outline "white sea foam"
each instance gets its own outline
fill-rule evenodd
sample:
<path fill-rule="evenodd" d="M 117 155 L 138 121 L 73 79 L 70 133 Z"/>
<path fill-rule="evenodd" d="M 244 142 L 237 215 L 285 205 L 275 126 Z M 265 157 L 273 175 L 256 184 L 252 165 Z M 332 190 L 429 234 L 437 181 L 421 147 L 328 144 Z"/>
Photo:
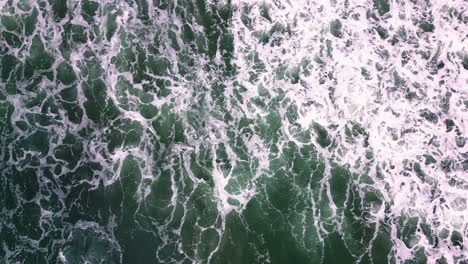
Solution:
<path fill-rule="evenodd" d="M 457 146 L 455 129 L 448 133 L 444 120 L 451 119 L 456 125 L 459 138 L 468 135 L 468 110 L 464 102 L 468 99 L 468 75 L 461 63 L 468 50 L 468 25 L 448 15 L 450 7 L 466 13 L 467 5 L 462 1 L 425 3 L 406 1 L 390 1 L 390 12 L 376 19 L 366 17 L 368 12 L 373 9 L 373 1 L 302 1 L 278 1 L 236 2 L 238 8 L 232 21 L 235 39 L 236 63 L 240 68 L 237 80 L 254 91 L 259 84 L 273 94 L 280 90 L 298 106 L 300 114 L 299 122 L 303 128 L 309 128 L 314 121 L 327 128 L 337 147 L 320 151 L 323 157 L 343 165 L 350 165 L 351 172 L 370 175 L 390 206 L 390 216 L 415 215 L 427 220 L 436 234 L 445 228 L 466 233 L 468 222 L 466 202 L 468 197 L 466 180 L 468 174 L 462 162 L 466 163 L 468 146 Z M 345 128 L 354 122 L 360 124 L 368 134 L 368 146 L 364 146 L 362 138 L 353 144 L 346 140 Z M 468 248 L 466 238 L 463 249 L 449 249 L 450 245 L 440 245 L 440 252 L 430 251 L 428 261 L 432 263 L 444 252 L 449 262 L 453 261 L 453 257 L 466 255 Z M 280 67 L 296 68 L 300 73 L 299 81 L 295 84 L 288 80 L 279 80 L 274 76 Z M 266 68 L 259 72 L 259 81 L 252 83 L 247 73 L 257 66 L 246 57 L 255 53 Z M 396 226 L 392 226 L 392 236 L 399 259 L 404 260 L 412 256 L 410 252 L 396 235 Z M 423 32 L 414 21 L 430 14 L 434 19 L 434 32 Z M 283 25 L 288 31 L 272 33 L 268 43 L 260 43 L 258 36 L 259 32 L 272 30 L 274 23 Z M 339 18 L 343 26 L 341 38 L 334 37 L 330 32 L 330 22 Z M 251 20 L 250 30 L 242 20 L 242 9 L 245 5 L 251 9 L 248 15 Z M 392 45 L 390 39 L 404 28 L 407 39 Z M 387 28 L 389 37 L 382 40 L 374 29 L 378 25 Z M 432 122 L 422 116 L 428 111 L 434 112 L 438 120 Z M 386 216 L 382 208 L 374 216 L 375 220 L 383 221 Z M 424 155 L 432 155 L 437 162 L 425 165 Z M 434 65 L 443 61 L 444 67 L 431 75 Z M 426 176 L 418 175 L 414 168 L 416 161 Z M 261 14 L 263 8 L 268 10 L 271 21 Z M 364 157 L 367 151 L 372 151 L 372 159 L 367 161 Z M 443 167 L 449 159 L 453 162 L 451 168 Z M 414 92 L 415 99 L 408 99 L 408 92 Z M 381 179 L 376 176 L 379 167 L 383 175 Z M 442 110 L 445 99 L 450 108 Z M 301 66 L 304 60 L 311 62 L 309 66 Z M 423 52 L 428 52 L 429 59 L 423 59 Z M 287 131 L 290 124 L 283 124 L 283 131 Z M 402 64 L 403 56 L 408 56 L 407 62 Z"/>
<path fill-rule="evenodd" d="M 37 126 L 54 134 L 49 153 L 62 144 L 67 133 L 77 134 L 84 128 L 91 127 L 95 130 L 92 138 L 82 142 L 84 157 L 74 168 L 63 168 L 56 179 L 75 171 L 82 163 L 90 160 L 104 166 L 103 172 L 96 172 L 96 178 L 82 181 L 97 189 L 101 181 L 106 187 L 118 181 L 125 158 L 133 155 L 142 169 L 142 178 L 154 183 L 160 175 L 160 169 L 170 169 L 173 157 L 180 157 L 186 173 L 196 186 L 204 181 L 190 170 L 191 154 L 200 152 L 200 146 L 211 146 L 213 189 L 223 224 L 226 216 L 234 210 L 241 212 L 257 191 L 256 180 L 262 176 L 269 177 L 270 149 L 255 132 L 241 139 L 257 164 L 251 168 L 253 176 L 234 194 L 225 190 L 231 180 L 244 175 L 235 175 L 234 169 L 241 160 L 229 144 L 228 130 L 233 124 L 226 124 L 211 116 L 212 111 L 226 110 L 238 121 L 242 116 L 256 121 L 266 118 L 271 111 L 251 103 L 260 96 L 259 87 L 273 97 L 281 95 L 298 107 L 298 123 L 302 129 L 313 131 L 312 125 L 317 122 L 327 129 L 333 142 L 328 150 L 316 144 L 320 156 L 325 159 L 325 175 L 319 186 L 330 202 L 331 216 L 338 215 L 329 184 L 331 163 L 336 162 L 357 174 L 368 174 L 375 183 L 373 187 L 380 191 L 391 212 L 385 212 L 385 205 L 373 209 L 371 223 L 389 224 L 397 255 L 401 261 L 411 258 L 414 252 L 398 236 L 395 222 L 388 223 L 387 218 L 415 216 L 425 219 L 434 233 L 456 230 L 465 236 L 463 247 L 454 247 L 449 242 L 441 241 L 436 249 L 429 249 L 432 245 L 422 234 L 418 244 L 427 249 L 429 264 L 444 255 L 451 264 L 454 258 L 468 255 L 468 207 L 468 178 L 466 168 L 468 144 L 461 146 L 457 140 L 468 140 L 468 75 L 460 60 L 468 53 L 467 20 L 450 14 L 454 10 L 468 12 L 465 0 L 423 2 L 409 1 L 391 1 L 389 13 L 373 18 L 367 16 L 375 8 L 371 0 L 330 1 L 318 0 L 232 1 L 234 10 L 229 26 L 234 39 L 234 63 L 237 68 L 236 76 L 227 78 L 215 70 L 207 71 L 208 67 L 223 65 L 220 40 L 214 62 L 203 55 L 194 56 L 193 72 L 186 78 L 179 76 L 179 63 L 171 63 L 168 74 L 160 77 L 147 72 L 152 79 L 171 81 L 171 94 L 163 98 L 154 96 L 151 103 L 159 109 L 170 105 L 170 112 L 179 115 L 185 125 L 190 123 L 187 114 L 195 106 L 203 103 L 199 115 L 207 124 L 203 130 L 185 129 L 186 145 L 175 143 L 160 150 L 167 156 L 161 168 L 154 162 L 155 148 L 149 139 L 159 137 L 152 125 L 154 119 L 145 119 L 138 110 L 124 105 L 118 96 L 119 82 L 126 80 L 132 89 L 143 90 L 143 83 L 135 84 L 132 72 L 121 72 L 111 60 L 120 53 L 124 43 L 119 34 L 145 29 L 145 25 L 139 20 L 137 8 L 127 1 L 101 1 L 94 27 L 80 16 L 82 8 L 79 2 L 69 2 L 67 18 L 60 22 L 55 21 L 51 4 L 45 4 L 46 15 L 39 15 L 35 31 L 47 45 L 46 50 L 56 58 L 53 69 L 63 61 L 59 55 L 64 23 L 70 22 L 91 31 L 100 30 L 100 39 L 72 48 L 70 63 L 78 77 L 77 102 L 83 110 L 86 99 L 82 88 L 84 79 L 80 70 L 86 50 L 94 51 L 96 62 L 106 71 L 101 80 L 106 84 L 106 94 L 117 108 L 122 118 L 138 122 L 144 132 L 139 146 L 117 148 L 111 153 L 103 139 L 114 127 L 102 129 L 84 117 L 79 125 L 69 121 L 64 111 L 59 112 L 62 124 L 55 126 Z M 168 32 L 174 30 L 176 45 L 188 50 L 179 31 L 184 25 L 177 14 L 155 8 L 152 1 L 147 1 L 150 18 L 157 17 L 157 31 L 147 30 L 138 40 L 143 47 L 161 37 L 160 56 L 174 62 L 178 60 L 178 52 L 171 46 Z M 17 83 L 22 94 L 8 95 L 7 101 L 15 106 L 11 119 L 15 131 L 22 139 L 29 135 L 17 127 L 16 121 L 26 120 L 25 114 L 41 113 L 42 104 L 28 109 L 25 105 L 37 94 L 26 89 L 27 83 Z M 226 109 L 219 109 L 207 89 L 221 81 L 226 87 L 224 94 Z M 50 99 L 68 87 L 42 78 L 39 87 Z M 299 146 L 304 145 L 289 132 L 294 125 L 286 121 L 286 108 L 280 106 L 277 111 L 282 118 L 281 133 Z M 216 146 L 225 145 L 231 168 L 226 174 L 217 162 Z M 346 130 L 354 124 L 359 124 L 368 135 L 349 142 Z M 106 35 L 109 13 L 118 12 L 116 34 L 107 41 Z M 26 38 L 20 49 L 10 51 L 24 63 L 32 38 Z M 434 32 L 422 32 L 417 23 L 426 16 L 432 16 Z M 150 188 L 141 180 L 135 197 L 140 203 L 150 194 Z M 173 173 L 171 177 L 171 206 L 177 207 L 178 183 Z M 330 34 L 330 23 L 337 19 L 342 23 L 341 38 Z M 239 103 L 231 103 L 237 84 L 246 88 Z M 17 157 L 16 165 L 21 169 L 21 162 L 38 153 L 25 151 L 22 157 Z M 382 39 L 375 30 L 378 25 L 388 30 L 388 38 Z M 194 21 L 190 26 L 195 33 L 203 35 L 204 28 Z M 326 234 L 326 229 L 317 217 L 314 222 L 317 228 Z M 449 133 L 444 120 L 452 120 L 455 126 Z M 426 155 L 434 156 L 435 164 L 426 164 Z M 317 201 L 312 200 L 314 215 L 319 211 Z M 75 228 L 90 228 L 94 226 L 83 222 Z M 126 94 L 130 101 L 139 102 L 137 96 Z M 400 36 L 398 43 L 390 44 L 395 34 Z M 248 12 L 249 26 L 243 19 L 243 12 Z M 278 142 L 280 155 L 285 141 Z M 66 262 L 65 256 L 60 251 L 59 260 Z M 15 14 L 26 13 L 16 7 Z M 237 201 L 238 205 L 229 204 L 230 199 Z M 37 3 L 31 3 L 37 10 L 41 9 Z M 41 158 L 41 165 L 46 165 L 46 158 Z M 43 217 L 49 217 L 49 212 L 43 211 Z M 333 220 L 340 231 L 339 220 Z M 9 163 L 15 163 L 11 154 Z M 63 192 L 57 194 L 64 200 Z M 216 230 L 220 236 L 223 228 Z M 136 44 L 129 39 L 129 46 Z M 284 67 L 286 74 L 279 72 Z"/>

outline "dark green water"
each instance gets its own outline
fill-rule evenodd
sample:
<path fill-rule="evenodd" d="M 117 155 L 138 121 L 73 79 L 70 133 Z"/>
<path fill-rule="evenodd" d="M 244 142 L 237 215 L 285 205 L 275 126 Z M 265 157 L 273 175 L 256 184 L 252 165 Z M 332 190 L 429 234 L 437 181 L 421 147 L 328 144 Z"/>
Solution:
<path fill-rule="evenodd" d="M 450 4 L 411 1 L 407 4 L 383 0 L 373 2 L 253 1 L 180 0 L 176 1 L 0 0 L 0 263 L 139 263 L 291 264 L 314 263 L 468 263 L 467 167 L 468 104 L 467 79 L 467 2 L 455 1 Z"/>

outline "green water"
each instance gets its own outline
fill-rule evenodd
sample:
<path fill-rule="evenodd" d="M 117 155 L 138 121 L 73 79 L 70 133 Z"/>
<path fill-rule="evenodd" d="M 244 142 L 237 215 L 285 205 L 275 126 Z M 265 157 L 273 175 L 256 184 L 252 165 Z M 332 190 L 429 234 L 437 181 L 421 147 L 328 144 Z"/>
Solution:
<path fill-rule="evenodd" d="M 273 62 L 249 45 L 239 46 L 245 40 L 236 25 L 255 37 L 255 46 L 288 47 L 280 41 L 293 35 L 294 17 L 284 25 L 275 13 L 295 5 L 286 1 L 242 2 L 197 0 L 109 1 L 45 1 L 1 0 L 0 78 L 0 258 L 2 263 L 140 263 L 295 264 L 308 263 L 427 263 L 429 259 L 446 264 L 446 259 L 432 251 L 449 246 L 448 263 L 466 263 L 466 219 L 455 225 L 441 225 L 443 234 L 434 229 L 432 217 L 414 212 L 394 213 L 393 186 L 384 180 L 388 165 L 378 166 L 369 138 L 375 135 L 357 122 L 341 124 L 347 140 L 336 137 L 336 126 L 314 119 L 307 127 L 302 120 L 313 109 L 289 96 L 288 86 L 300 85 L 317 71 L 324 71 L 312 86 L 332 84 L 333 74 L 325 69 L 325 57 L 334 53 L 330 41 L 345 42 L 347 17 L 328 21 L 320 55 L 309 54 L 296 64 L 282 64 L 266 75 L 266 70 Z M 364 169 L 337 158 L 342 152 L 340 140 L 366 149 L 359 161 Z M 369 21 L 389 12 L 393 4 L 385 0 L 369 4 Z M 428 158 L 420 163 L 411 161 L 410 173 L 432 184 L 423 170 L 432 163 Z M 460 134 L 456 137 L 461 152 L 465 147 L 464 127 L 456 120 Z M 434 124 L 444 122 L 429 110 L 420 115 Z M 265 77 L 282 83 L 276 87 L 259 84 Z M 461 212 L 466 212 L 466 195 L 456 200 Z M 364 79 L 377 70 L 361 68 Z M 252 66 L 248 71 L 240 64 L 241 57 Z M 466 175 L 466 168 L 445 166 Z M 466 179 L 453 185 L 466 190 Z M 405 86 L 404 80 L 395 77 L 395 86 Z M 377 37 L 387 38 L 390 34 L 382 29 Z M 466 53 L 460 59 L 466 75 Z M 431 24 L 423 24 L 423 32 L 431 32 Z M 259 19 L 270 26 L 256 28 Z M 284 49 L 282 57 L 294 52 Z M 400 38 L 391 32 L 390 38 Z M 333 88 L 328 88 L 332 99 Z"/>

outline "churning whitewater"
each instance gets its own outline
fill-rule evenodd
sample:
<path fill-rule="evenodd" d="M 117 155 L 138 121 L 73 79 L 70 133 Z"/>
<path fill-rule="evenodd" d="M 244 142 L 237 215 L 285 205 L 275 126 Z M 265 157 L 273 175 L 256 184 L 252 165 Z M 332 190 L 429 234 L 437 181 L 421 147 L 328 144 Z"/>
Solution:
<path fill-rule="evenodd" d="M 2 263 L 129 263 L 293 264 L 400 263 L 468 263 L 468 3 L 464 0 L 443 1 L 439 0 L 224 0 L 0 0 L 0 259 Z"/>

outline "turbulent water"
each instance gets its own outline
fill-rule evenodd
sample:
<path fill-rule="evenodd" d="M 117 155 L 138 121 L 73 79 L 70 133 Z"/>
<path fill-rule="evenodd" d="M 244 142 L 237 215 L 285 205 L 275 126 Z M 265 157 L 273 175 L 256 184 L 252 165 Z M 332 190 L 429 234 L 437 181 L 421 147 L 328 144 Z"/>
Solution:
<path fill-rule="evenodd" d="M 129 263 L 297 264 L 308 263 L 468 263 L 468 2 L 464 0 L 272 0 L 268 1 L 240 0 L 0 0 L 0 263 Z"/>

